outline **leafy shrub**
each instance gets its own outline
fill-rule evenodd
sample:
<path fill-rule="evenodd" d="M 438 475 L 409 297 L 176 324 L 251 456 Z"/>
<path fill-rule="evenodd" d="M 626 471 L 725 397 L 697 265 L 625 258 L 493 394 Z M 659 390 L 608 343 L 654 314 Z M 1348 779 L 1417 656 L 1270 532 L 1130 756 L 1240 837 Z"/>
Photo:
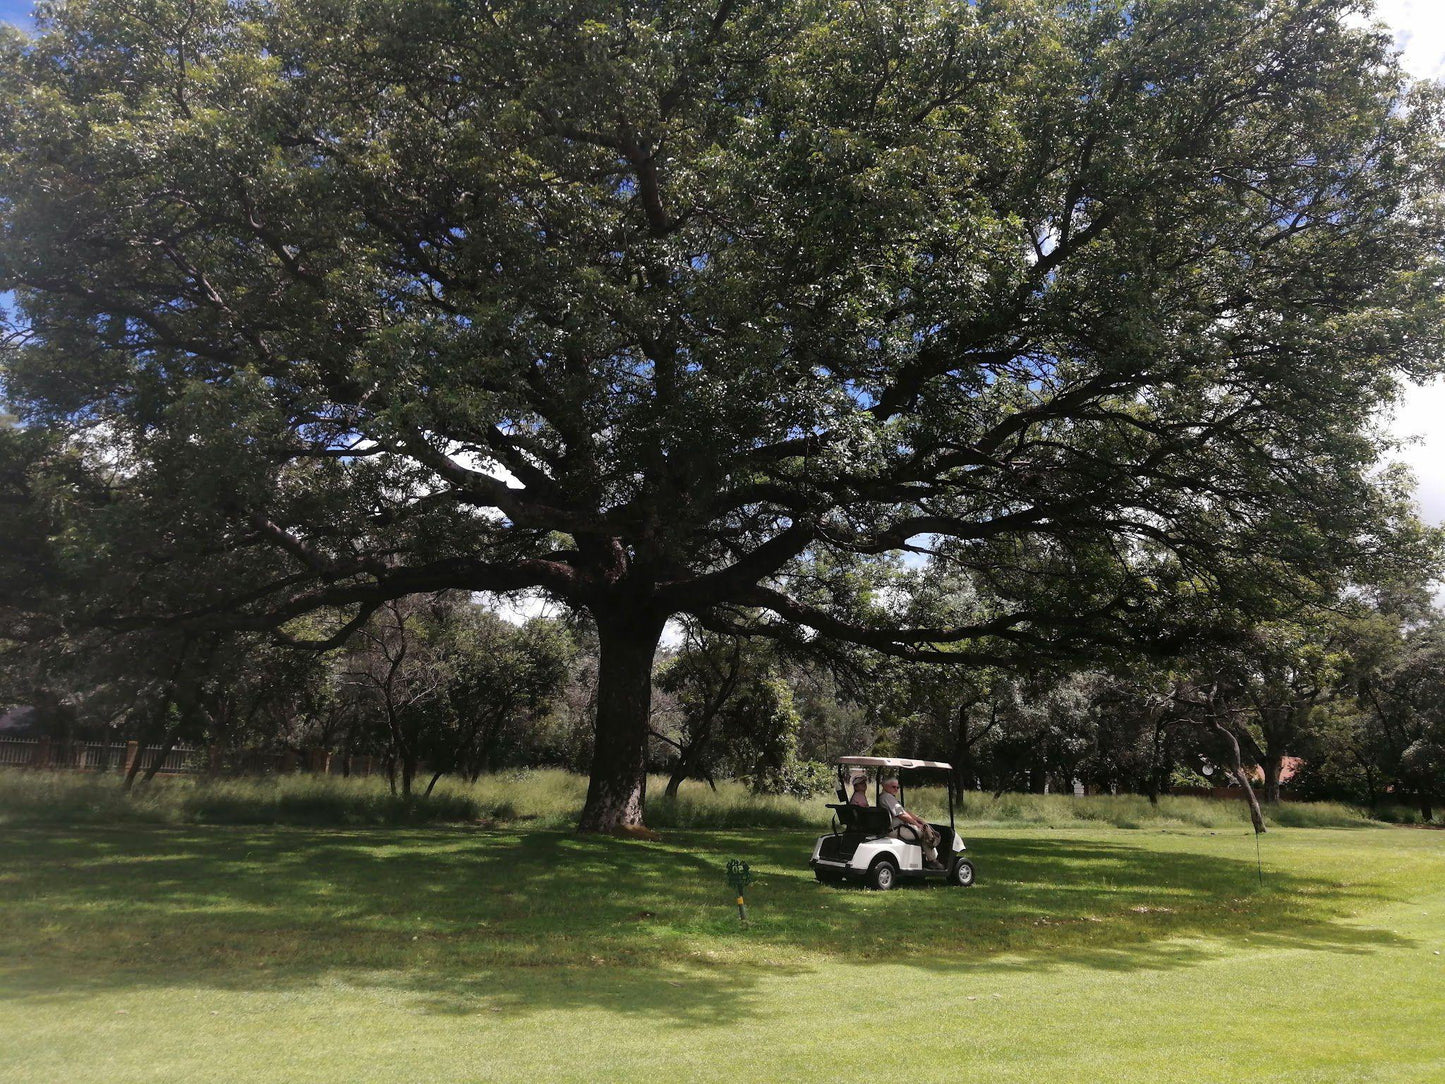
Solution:
<path fill-rule="evenodd" d="M 770 768 L 749 780 L 754 793 L 761 795 L 786 796 L 801 800 L 806 800 L 831 791 L 834 785 L 835 774 L 828 765 L 815 761 L 790 761 L 779 767 Z"/>

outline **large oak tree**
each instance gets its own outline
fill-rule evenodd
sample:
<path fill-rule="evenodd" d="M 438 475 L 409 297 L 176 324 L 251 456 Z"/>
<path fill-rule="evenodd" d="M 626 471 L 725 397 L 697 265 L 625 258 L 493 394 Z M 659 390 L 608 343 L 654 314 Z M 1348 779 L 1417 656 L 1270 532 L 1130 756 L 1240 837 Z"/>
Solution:
<path fill-rule="evenodd" d="M 21 306 L 3 377 L 23 424 L 61 432 L 66 469 L 86 463 L 91 484 L 43 489 L 65 525 L 53 557 L 93 587 L 86 621 L 278 629 L 312 610 L 342 614 L 339 638 L 389 598 L 444 589 L 538 590 L 592 614 L 601 642 L 596 751 L 582 827 L 603 830 L 642 822 L 651 666 L 663 622 L 684 612 L 727 626 L 729 608 L 910 658 L 997 660 L 1012 642 L 1040 650 L 1136 640 L 1201 598 L 1260 604 L 1260 567 L 1285 562 L 1304 575 L 1337 575 L 1378 542 L 1372 411 L 1437 356 L 1439 96 L 1410 84 L 1355 0 L 901 0 L 897 3 L 533 0 L 75 0 L 41 5 L 36 37 L 11 36 L 0 50 L 0 282 Z M 885 594 L 852 591 L 868 562 L 922 548 L 978 583 L 977 604 L 936 627 L 907 627 Z"/>

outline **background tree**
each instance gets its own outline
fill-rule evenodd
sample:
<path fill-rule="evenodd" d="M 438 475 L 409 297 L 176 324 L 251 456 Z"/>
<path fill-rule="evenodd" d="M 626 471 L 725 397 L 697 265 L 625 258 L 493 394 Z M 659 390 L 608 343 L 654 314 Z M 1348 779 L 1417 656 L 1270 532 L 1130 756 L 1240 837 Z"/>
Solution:
<path fill-rule="evenodd" d="M 800 719 L 798 745 L 800 760 L 830 763 L 837 757 L 870 749 L 877 727 L 877 700 L 870 682 L 851 672 L 841 673 L 819 660 L 793 658 L 786 661 L 788 679 L 793 692 L 793 702 Z"/>
<path fill-rule="evenodd" d="M 341 681 L 358 703 L 368 708 L 387 736 L 387 771 L 395 794 L 399 772 L 402 797 L 410 798 L 416 773 L 428 740 L 441 726 L 451 675 L 438 626 L 447 619 L 457 600 L 440 595 L 389 600 L 356 632 L 341 664 Z"/>
<path fill-rule="evenodd" d="M 665 793 L 675 797 L 681 783 L 688 778 L 702 778 L 713 784 L 716 773 L 746 777 L 758 791 L 790 790 L 796 785 L 791 778 L 798 761 L 798 734 L 801 723 L 782 661 L 773 646 L 692 628 L 675 656 L 663 667 L 658 676 L 659 689 L 671 696 L 675 705 L 669 725 L 654 728 L 654 737 L 676 750 Z"/>
<path fill-rule="evenodd" d="M 1002 673 L 992 670 L 917 663 L 902 670 L 893 695 L 899 700 L 894 713 L 913 712 L 904 747 L 922 759 L 941 759 L 952 763 L 956 782 L 966 788 L 981 788 L 981 759 L 985 742 L 1001 734 L 1001 703 L 1012 691 Z"/>
<path fill-rule="evenodd" d="M 507 755 L 528 747 L 531 739 L 526 732 L 562 692 L 577 649 L 562 623 L 537 617 L 519 627 L 482 608 L 469 604 L 452 613 L 450 623 L 438 630 L 444 642 L 439 647 L 447 662 L 449 678 L 445 688 L 446 711 L 424 743 L 428 761 L 434 773 L 427 792 L 444 771 L 456 771 L 471 780 L 498 769 Z"/>
<path fill-rule="evenodd" d="M 1306 754 L 1328 700 L 1340 678 L 1343 659 L 1335 631 L 1327 614 L 1316 612 L 1303 615 L 1301 621 L 1268 623 L 1253 630 L 1249 643 L 1236 650 L 1233 678 L 1246 698 L 1251 709 L 1235 732 L 1245 747 L 1246 756 L 1261 768 L 1266 802 L 1275 803 L 1280 800 L 1280 782 L 1285 757 Z"/>
<path fill-rule="evenodd" d="M 1364 746 L 1366 762 L 1378 767 L 1397 798 L 1414 802 L 1424 820 L 1431 821 L 1445 788 L 1445 620 L 1437 613 L 1429 620 L 1403 630 L 1370 660 L 1371 666 L 1358 672 L 1361 713 L 1355 718 L 1357 729 L 1354 739 Z"/>
<path fill-rule="evenodd" d="M 1190 726 L 1210 750 L 1210 759 L 1221 766 L 1239 787 L 1247 805 L 1256 835 L 1267 831 L 1262 810 L 1253 788 L 1248 769 L 1237 735 L 1246 700 L 1241 692 L 1220 679 L 1218 672 L 1206 662 L 1195 667 L 1192 672 L 1174 674 L 1171 696 L 1181 722 Z"/>
<path fill-rule="evenodd" d="M 745 638 L 711 635 L 700 629 L 690 629 L 681 651 L 665 663 L 658 676 L 658 688 L 672 700 L 669 710 L 663 712 L 664 726 L 653 725 L 653 737 L 676 750 L 665 794 L 675 797 L 682 782 L 690 777 L 704 779 L 715 788 L 710 755 L 716 742 L 723 737 L 724 712 L 741 684 L 756 677 L 758 669 L 767 670 L 767 660 L 759 660 L 757 650 Z"/>
<path fill-rule="evenodd" d="M 341 614 L 336 644 L 398 598 L 444 590 L 539 590 L 593 616 L 599 640 L 596 733 L 584 829 L 642 822 L 653 655 L 668 615 L 763 610 L 762 633 L 797 625 L 905 658 L 991 663 L 1015 646 L 1128 650 L 1208 618 L 1212 604 L 1268 612 L 1263 571 L 1287 563 L 1304 579 L 1335 580 L 1378 543 L 1374 413 L 1400 373 L 1422 373 L 1438 358 L 1439 92 L 1407 84 L 1384 33 L 1357 26 L 1349 0 L 1119 0 L 1093 5 L 905 0 L 886 6 L 799 3 L 468 4 L 439 0 L 144 0 L 125 6 L 79 0 L 40 9 L 38 36 L 0 42 L 0 289 L 15 289 L 25 333 L 6 348 L 4 379 L 22 420 L 50 432 L 96 478 L 63 504 L 69 561 L 95 565 L 80 617 L 106 627 L 275 628 L 316 609 Z M 855 607 L 848 581 L 872 556 L 923 547 L 980 578 L 985 602 L 933 627 L 906 627 L 882 595 Z M 1179 613 L 1185 587 L 1206 601 Z"/>

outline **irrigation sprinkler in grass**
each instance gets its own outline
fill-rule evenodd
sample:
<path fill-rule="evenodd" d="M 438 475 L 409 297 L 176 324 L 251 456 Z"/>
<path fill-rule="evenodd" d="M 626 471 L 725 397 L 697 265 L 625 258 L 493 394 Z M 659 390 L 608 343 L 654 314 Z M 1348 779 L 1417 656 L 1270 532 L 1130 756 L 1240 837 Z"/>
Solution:
<path fill-rule="evenodd" d="M 755 879 L 748 863 L 737 859 L 732 859 L 727 863 L 726 878 L 728 883 L 737 894 L 736 902 L 739 913 L 741 925 L 747 926 L 747 914 L 745 898 L 745 890 Z"/>

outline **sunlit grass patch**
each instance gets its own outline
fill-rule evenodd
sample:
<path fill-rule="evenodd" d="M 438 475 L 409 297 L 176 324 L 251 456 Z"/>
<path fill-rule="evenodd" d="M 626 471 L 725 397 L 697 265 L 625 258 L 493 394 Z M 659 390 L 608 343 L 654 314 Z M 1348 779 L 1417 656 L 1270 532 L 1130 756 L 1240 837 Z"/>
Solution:
<path fill-rule="evenodd" d="M 1426 1079 L 1438 999 L 1440 919 L 1445 860 L 1436 832 L 1286 830 L 1263 837 L 1263 885 L 1249 828 L 974 827 L 965 834 L 981 875 L 973 890 L 918 885 L 885 893 L 816 884 L 806 866 L 814 829 L 667 830 L 659 844 L 513 826 L 304 827 L 132 824 L 8 826 L 0 844 L 0 1080 L 102 1084 L 133 1081 L 448 1080 L 734 1079 L 739 1056 L 764 1079 L 836 1080 L 838 1034 L 866 1034 L 897 1001 L 918 1005 L 944 1043 L 904 1043 L 890 1061 L 906 1079 L 1038 1080 L 1039 1043 L 1069 1047 L 1052 1069 L 1087 1063 L 1087 1080 L 1236 1079 L 1252 1065 L 1252 1048 L 1216 1042 L 1176 1077 L 1191 1049 L 1248 1025 L 1283 1028 L 1299 1040 L 1299 1054 L 1270 1078 L 1300 1081 Z M 733 856 L 753 864 L 749 926 L 742 927 L 722 870 Z M 1360 1019 L 1381 1032 L 1380 1050 L 1360 1053 Z M 1350 1051 L 1335 1049 L 1336 1016 L 1352 1020 Z M 1375 1076 L 1338 1073 L 1344 1061 L 1381 1067 Z"/>

